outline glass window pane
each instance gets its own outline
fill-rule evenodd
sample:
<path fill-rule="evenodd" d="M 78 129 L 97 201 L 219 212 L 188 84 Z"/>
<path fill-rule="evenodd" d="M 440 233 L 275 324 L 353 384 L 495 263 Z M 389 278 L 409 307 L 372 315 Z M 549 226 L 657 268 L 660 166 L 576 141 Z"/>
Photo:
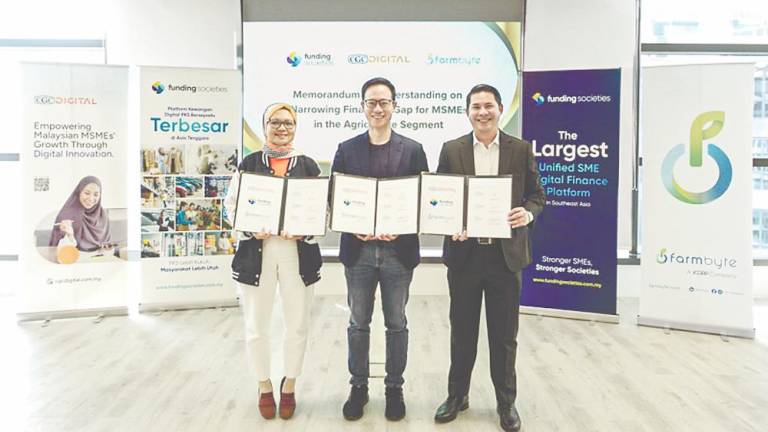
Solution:
<path fill-rule="evenodd" d="M 753 216 L 752 220 L 753 248 L 755 258 L 768 258 L 768 167 L 756 167 L 753 171 Z"/>
<path fill-rule="evenodd" d="M 19 109 L 21 96 L 22 80 L 20 63 L 25 61 L 103 64 L 104 60 L 104 48 L 34 48 L 0 47 L 0 94 L 5 95 L 7 101 L 12 102 L 0 104 L 0 118 L 7 120 L 4 127 L 5 139 L 0 140 L 0 153 L 21 153 L 21 133 L 20 126 L 23 112 Z"/>
<path fill-rule="evenodd" d="M 768 9 L 765 0 L 733 0 L 726 2 L 715 0 L 643 0 L 641 4 L 641 38 L 644 43 L 710 43 L 722 44 L 729 43 L 768 44 Z"/>
<path fill-rule="evenodd" d="M 736 62 L 740 63 L 747 62 L 755 62 L 753 112 L 753 140 L 752 144 L 754 157 L 768 157 L 768 56 L 715 55 L 670 55 L 649 54 L 641 56 L 642 66 L 686 64 L 696 64 L 717 63 Z"/>

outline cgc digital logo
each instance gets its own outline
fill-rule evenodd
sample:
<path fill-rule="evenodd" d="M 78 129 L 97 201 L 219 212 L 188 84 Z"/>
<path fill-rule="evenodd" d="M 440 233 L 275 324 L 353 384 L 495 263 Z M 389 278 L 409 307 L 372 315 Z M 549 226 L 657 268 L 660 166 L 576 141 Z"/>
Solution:
<path fill-rule="evenodd" d="M 155 81 L 152 85 L 151 87 L 153 91 L 157 94 L 159 94 L 163 93 L 165 89 L 165 85 L 164 85 L 159 81 Z"/>
<path fill-rule="evenodd" d="M 407 55 L 391 54 L 376 55 L 363 53 L 349 54 L 346 61 L 350 64 L 360 65 L 367 64 L 410 64 L 411 62 Z"/>
<path fill-rule="evenodd" d="M 726 153 L 719 147 L 713 143 L 708 143 L 707 148 L 707 153 L 716 163 L 719 171 L 718 178 L 711 188 L 703 192 L 692 192 L 685 189 L 677 182 L 674 173 L 674 166 L 678 159 L 683 156 L 685 149 L 683 144 L 675 145 L 664 158 L 661 169 L 661 179 L 668 192 L 679 201 L 689 204 L 704 204 L 715 200 L 724 194 L 729 187 L 732 179 L 732 165 Z M 704 140 L 712 138 L 719 134 L 724 126 L 725 113 L 721 111 L 709 111 L 701 114 L 693 120 L 690 130 L 690 147 L 689 166 L 699 169 L 702 165 Z"/>
<path fill-rule="evenodd" d="M 287 63 L 293 67 L 298 67 L 301 62 L 301 55 L 294 51 L 293 51 L 289 53 L 289 54 L 286 58 Z"/>
<path fill-rule="evenodd" d="M 50 105 L 97 105 L 97 99 L 92 97 L 68 96 L 37 95 L 33 97 L 33 101 L 35 104 Z"/>
<path fill-rule="evenodd" d="M 536 106 L 540 106 L 544 104 L 545 103 L 545 99 L 540 92 L 537 92 L 532 95 L 532 99 L 534 102 Z"/>
<path fill-rule="evenodd" d="M 347 59 L 348 63 L 353 64 L 367 64 L 368 62 L 368 56 L 365 54 L 352 54 L 347 57 Z"/>

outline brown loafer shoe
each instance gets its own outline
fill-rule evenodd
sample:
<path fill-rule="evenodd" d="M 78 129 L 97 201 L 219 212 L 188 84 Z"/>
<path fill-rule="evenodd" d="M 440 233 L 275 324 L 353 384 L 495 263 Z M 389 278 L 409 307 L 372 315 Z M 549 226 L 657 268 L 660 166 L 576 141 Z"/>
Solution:
<path fill-rule="evenodd" d="M 276 414 L 276 404 L 273 396 L 273 392 L 263 393 L 260 392 L 259 398 L 259 402 L 258 406 L 261 416 L 266 419 L 273 419 Z"/>
<path fill-rule="evenodd" d="M 291 419 L 293 415 L 296 407 L 295 394 L 293 393 L 285 393 L 282 391 L 286 376 L 281 379 L 280 390 L 281 395 L 280 397 L 279 414 L 282 419 L 286 420 Z"/>

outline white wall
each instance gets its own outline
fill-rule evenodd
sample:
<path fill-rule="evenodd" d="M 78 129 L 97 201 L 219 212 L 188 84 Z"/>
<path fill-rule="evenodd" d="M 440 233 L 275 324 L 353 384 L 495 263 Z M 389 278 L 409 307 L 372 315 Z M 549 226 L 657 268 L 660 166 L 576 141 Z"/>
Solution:
<path fill-rule="evenodd" d="M 0 13 L 0 38 L 106 39 L 109 64 L 203 67 L 210 68 L 235 68 L 236 40 L 240 40 L 240 0 L 70 0 L 66 1 L 50 0 L 31 0 L 27 2 L 5 2 Z"/>
<path fill-rule="evenodd" d="M 635 0 L 595 0 L 583 1 L 561 0 L 534 0 L 527 2 L 524 65 L 526 71 L 574 69 L 599 69 L 620 67 L 622 76 L 621 91 L 620 160 L 618 231 L 619 249 L 629 249 L 631 245 L 631 192 L 634 139 L 633 112 L 633 64 L 635 48 Z"/>
<path fill-rule="evenodd" d="M 240 2 L 236 0 L 165 0 L 161 1 L 139 0 L 126 1 L 120 0 L 108 0 L 109 13 L 105 18 L 108 24 L 106 33 L 108 63 L 121 64 L 196 67 L 233 69 L 237 67 L 235 62 L 237 41 L 241 41 Z"/>

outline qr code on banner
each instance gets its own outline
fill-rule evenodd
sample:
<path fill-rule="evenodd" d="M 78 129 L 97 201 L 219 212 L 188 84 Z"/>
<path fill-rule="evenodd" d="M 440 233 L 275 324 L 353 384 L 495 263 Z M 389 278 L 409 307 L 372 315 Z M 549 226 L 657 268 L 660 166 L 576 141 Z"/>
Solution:
<path fill-rule="evenodd" d="M 37 192 L 44 191 L 48 191 L 49 189 L 49 178 L 47 177 L 36 177 L 34 180 L 34 191 Z"/>

